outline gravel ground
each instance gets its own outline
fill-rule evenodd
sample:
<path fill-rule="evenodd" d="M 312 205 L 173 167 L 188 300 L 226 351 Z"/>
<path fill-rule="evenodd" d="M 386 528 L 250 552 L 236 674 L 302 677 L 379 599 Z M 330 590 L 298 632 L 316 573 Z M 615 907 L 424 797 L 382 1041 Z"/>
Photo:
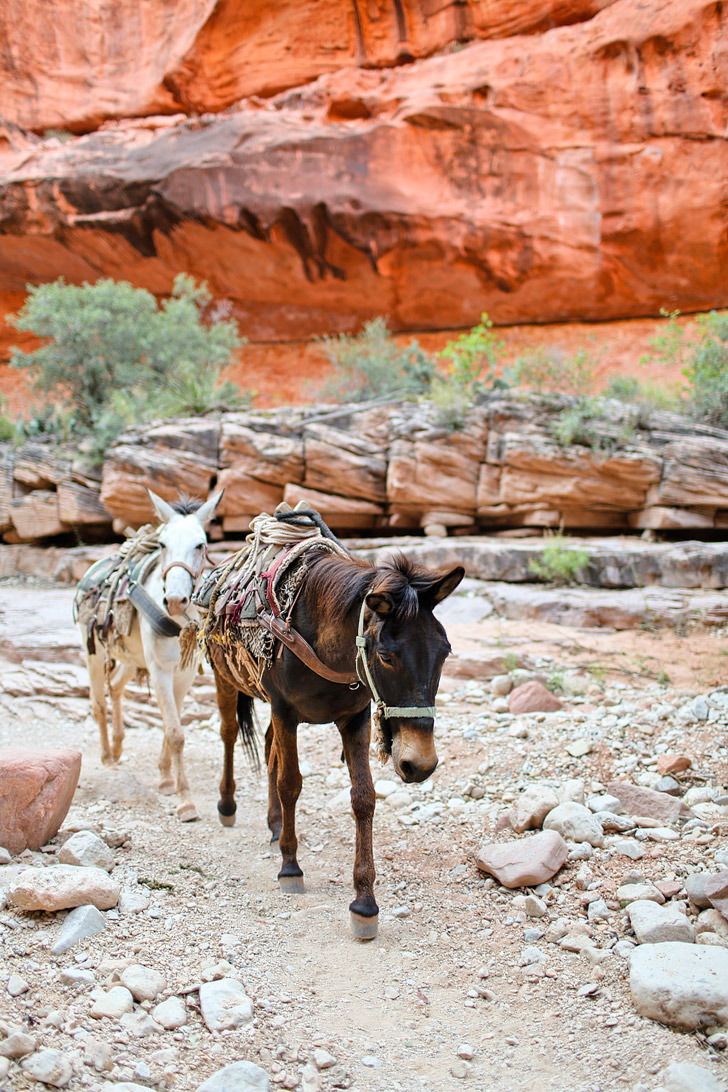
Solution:
<path fill-rule="evenodd" d="M 179 824 L 172 799 L 154 791 L 160 736 L 156 709 L 140 690 L 131 705 L 124 757 L 118 772 L 101 767 L 97 730 L 87 714 L 83 675 L 60 631 L 57 642 L 45 631 L 42 659 L 24 652 L 19 663 L 0 660 L 3 684 L 0 745 L 74 746 L 84 752 L 81 782 L 63 830 L 91 826 L 116 847 L 113 877 L 148 905 L 134 913 L 107 912 L 105 930 L 57 957 L 50 953 L 65 914 L 23 913 L 9 906 L 0 912 L 0 1036 L 23 1025 L 41 1047 L 59 1050 L 74 1069 L 68 1088 L 101 1089 L 110 1081 L 129 1081 L 187 1092 L 232 1060 L 248 1059 L 265 1068 L 273 1085 L 310 1091 L 349 1087 L 366 1092 L 476 1088 L 483 1092 L 541 1089 L 557 1092 L 650 1092 L 661 1087 L 659 1073 L 669 1061 L 692 1062 L 726 1080 L 725 1052 L 702 1033 L 682 1033 L 638 1016 L 630 997 L 627 962 L 610 949 L 632 931 L 614 893 L 635 872 L 653 881 L 682 880 L 693 870 L 717 871 L 716 855 L 728 845 L 728 694 L 699 677 L 691 688 L 635 676 L 593 669 L 557 713 L 517 716 L 496 712 L 488 683 L 445 677 L 436 732 L 441 765 L 425 786 L 400 786 L 377 806 L 374 840 L 381 914 L 379 939 L 364 945 L 352 939 L 348 923 L 354 831 L 335 729 L 302 725 L 299 736 L 304 786 L 298 810 L 299 856 L 308 888 L 303 896 L 282 895 L 276 882 L 277 854 L 268 843 L 264 782 L 238 760 L 238 826 L 224 830 L 215 817 L 221 754 L 210 678 L 199 680 L 188 703 L 186 763 L 200 822 Z M 570 779 L 583 778 L 587 796 L 616 777 L 654 786 L 659 753 L 688 753 L 693 767 L 679 777 L 681 789 L 708 788 L 713 796 L 694 807 L 701 822 L 672 842 L 656 843 L 643 830 L 641 859 L 633 861 L 606 846 L 567 863 L 543 893 L 546 916 L 529 920 L 512 892 L 477 872 L 475 857 L 484 840 L 515 838 L 512 831 L 495 832 L 496 823 L 524 787 L 541 780 L 559 788 Z M 237 977 L 254 1003 L 253 1022 L 231 1031 L 210 1032 L 200 1014 L 198 983 L 214 977 Z M 158 969 L 166 980 L 165 990 L 124 1018 L 92 1018 L 93 999 L 114 984 L 130 962 Z M 552 682 L 569 686 L 573 664 L 582 663 L 586 635 L 551 626 L 538 665 Z M 516 623 L 499 621 L 497 638 L 461 619 L 454 645 L 511 648 L 527 643 Z M 601 962 L 564 950 L 549 939 L 549 926 L 560 919 L 590 936 Z M 27 599 L 42 589 L 4 586 L 0 594 L 8 634 L 32 609 Z M 165 1031 L 144 1014 L 172 994 L 185 999 L 187 1024 Z M 697 642 L 706 642 L 704 630 L 665 636 L 665 662 Z M 38 1086 L 14 1061 L 2 1086 L 16 1090 Z M 586 904 L 596 891 L 607 902 L 607 918 L 589 922 Z M 61 834 L 48 851 L 23 857 L 49 864 L 63 839 Z M 91 971 L 79 986 L 63 982 L 67 969 Z M 395 781 L 391 766 L 381 769 L 372 758 L 374 778 Z M 28 990 L 11 997 L 10 974 L 21 977 Z M 565 748 L 581 740 L 589 753 L 575 758 Z M 539 963 L 525 963 L 534 945 L 547 957 Z M 58 611 L 72 592 L 52 592 Z M 725 633 L 712 632 L 717 659 Z M 531 639 L 528 653 L 538 661 L 539 641 Z"/>

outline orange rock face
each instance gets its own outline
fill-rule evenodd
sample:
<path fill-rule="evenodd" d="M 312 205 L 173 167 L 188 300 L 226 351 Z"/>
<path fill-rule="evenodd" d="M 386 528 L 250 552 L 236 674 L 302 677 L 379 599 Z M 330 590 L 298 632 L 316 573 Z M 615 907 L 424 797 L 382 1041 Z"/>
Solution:
<path fill-rule="evenodd" d="M 94 4 L 68 1 L 68 33 L 84 46 L 85 68 L 72 48 L 42 45 L 43 21 L 33 7 L 5 2 L 27 35 L 14 28 L 4 58 L 12 108 L 7 116 L 38 129 L 57 123 L 81 130 L 104 117 L 161 111 L 178 115 L 119 123 L 82 138 L 38 142 L 9 128 L 0 146 L 0 293 L 21 293 L 29 280 L 124 278 L 164 295 L 180 269 L 207 280 L 216 296 L 229 299 L 244 333 L 253 340 L 285 340 L 356 327 L 371 315 L 386 314 L 395 330 L 471 326 L 485 309 L 500 324 L 656 314 L 660 307 L 688 311 L 726 305 L 728 252 L 726 63 L 728 30 L 715 5 L 702 0 L 629 0 L 550 3 L 421 2 L 285 3 L 253 9 L 236 3 L 118 4 L 113 27 L 105 25 Z M 228 112 L 187 118 L 183 113 L 223 109 Z"/>

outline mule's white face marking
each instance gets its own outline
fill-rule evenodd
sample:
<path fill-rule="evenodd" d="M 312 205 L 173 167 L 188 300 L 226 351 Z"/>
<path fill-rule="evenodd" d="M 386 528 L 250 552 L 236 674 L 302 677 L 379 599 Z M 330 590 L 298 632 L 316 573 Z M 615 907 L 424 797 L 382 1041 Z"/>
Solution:
<path fill-rule="evenodd" d="M 159 540 L 162 547 L 161 570 L 167 573 L 163 581 L 165 602 L 171 615 L 184 615 L 193 591 L 194 580 L 188 569 L 197 574 L 201 570 L 204 560 L 204 551 L 207 539 L 205 532 L 195 513 L 187 515 L 175 514 L 160 532 Z"/>

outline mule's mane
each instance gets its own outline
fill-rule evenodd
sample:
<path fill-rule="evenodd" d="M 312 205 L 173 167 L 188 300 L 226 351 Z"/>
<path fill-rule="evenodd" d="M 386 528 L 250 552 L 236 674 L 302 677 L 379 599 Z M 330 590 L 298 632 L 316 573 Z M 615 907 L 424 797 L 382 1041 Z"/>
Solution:
<path fill-rule="evenodd" d="M 419 610 L 419 592 L 433 584 L 432 572 L 398 552 L 387 561 L 376 566 L 370 562 L 356 558 L 350 559 L 331 554 L 315 553 L 307 562 L 309 574 L 308 587 L 321 609 L 331 616 L 344 617 L 369 591 L 389 595 L 393 602 L 393 620 L 408 620 L 416 616 Z"/>
<path fill-rule="evenodd" d="M 175 512 L 183 516 L 189 515 L 194 513 L 203 505 L 199 499 L 190 497 L 182 494 L 178 500 L 170 503 L 170 505 Z"/>

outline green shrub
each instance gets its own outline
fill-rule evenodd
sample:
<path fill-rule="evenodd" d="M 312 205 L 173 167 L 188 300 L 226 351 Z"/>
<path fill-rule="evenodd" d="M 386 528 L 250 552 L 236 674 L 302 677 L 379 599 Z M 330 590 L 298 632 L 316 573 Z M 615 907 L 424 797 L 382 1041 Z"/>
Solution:
<path fill-rule="evenodd" d="M 691 352 L 684 373 L 690 386 L 690 402 L 692 414 L 699 419 L 723 428 L 728 428 L 728 312 L 712 312 L 698 317 L 697 323 L 698 339 Z"/>
<path fill-rule="evenodd" d="M 323 353 L 334 367 L 334 374 L 321 390 L 320 396 L 328 400 L 343 402 L 360 402 L 400 393 L 409 393 L 416 397 L 429 389 L 435 370 L 435 361 L 413 340 L 405 347 L 398 346 L 391 334 L 384 318 L 378 317 L 365 323 L 361 332 L 356 335 L 343 334 L 321 338 L 319 344 Z"/>
<path fill-rule="evenodd" d="M 610 381 L 605 391 L 605 396 L 635 406 L 644 411 L 663 410 L 678 412 L 684 409 L 679 387 L 675 384 L 657 383 L 653 381 L 641 381 L 634 377 L 622 376 L 613 376 Z"/>
<path fill-rule="evenodd" d="M 97 447 L 102 450 L 125 425 L 167 412 L 204 412 L 228 400 L 240 404 L 240 392 L 230 383 L 220 386 L 220 375 L 241 343 L 235 322 L 218 318 L 211 310 L 211 298 L 206 286 L 181 273 L 175 280 L 172 295 L 158 306 L 154 296 L 127 283 L 104 280 L 80 286 L 68 285 L 62 280 L 31 288 L 21 311 L 7 317 L 10 324 L 46 340 L 44 345 L 31 352 L 13 349 L 11 365 L 29 370 L 36 392 L 49 398 L 48 431 L 69 431 L 81 435 L 95 434 Z"/>
<path fill-rule="evenodd" d="M 559 349 L 540 346 L 528 354 L 518 358 L 514 366 L 509 370 L 508 377 L 513 385 L 522 386 L 540 393 L 550 392 L 581 396 L 591 393 L 595 387 L 597 362 L 588 350 L 582 349 L 571 355 Z"/>
<path fill-rule="evenodd" d="M 532 559 L 529 563 L 529 572 L 539 580 L 560 585 L 574 584 L 579 582 L 579 576 L 590 560 L 588 552 L 585 548 L 575 548 L 569 545 L 572 540 L 565 536 L 560 535 L 549 535 L 540 560 Z"/>
<path fill-rule="evenodd" d="M 479 324 L 446 345 L 439 358 L 450 362 L 445 373 L 439 371 L 433 376 L 430 395 L 436 410 L 436 422 L 442 427 L 454 430 L 462 427 L 467 412 L 478 398 L 498 383 L 496 379 L 496 364 L 505 344 L 492 333 L 493 324 L 487 314 L 483 313 Z"/>

